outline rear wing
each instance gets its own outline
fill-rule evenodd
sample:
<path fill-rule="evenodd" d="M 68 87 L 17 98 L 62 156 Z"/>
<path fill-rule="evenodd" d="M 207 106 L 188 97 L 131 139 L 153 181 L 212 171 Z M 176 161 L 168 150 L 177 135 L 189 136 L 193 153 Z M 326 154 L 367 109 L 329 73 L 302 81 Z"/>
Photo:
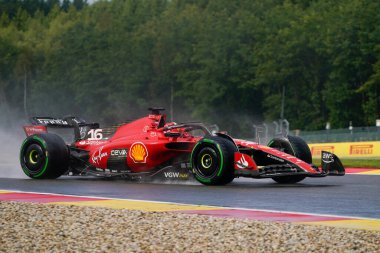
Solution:
<path fill-rule="evenodd" d="M 30 118 L 31 125 L 27 125 L 23 126 L 26 135 L 29 136 L 35 134 L 41 133 L 48 132 L 48 128 L 63 129 L 73 129 L 75 141 L 85 139 L 89 130 L 91 129 L 95 129 L 99 128 L 99 123 L 87 123 L 82 119 L 75 117 L 68 117 L 62 118 L 42 117 L 34 117 Z"/>

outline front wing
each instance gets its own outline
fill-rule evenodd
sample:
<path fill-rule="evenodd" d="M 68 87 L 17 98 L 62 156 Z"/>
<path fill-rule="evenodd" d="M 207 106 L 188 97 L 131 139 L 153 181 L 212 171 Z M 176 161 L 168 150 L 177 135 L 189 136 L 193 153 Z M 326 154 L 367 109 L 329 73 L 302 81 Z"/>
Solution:
<path fill-rule="evenodd" d="M 237 177 L 266 178 L 270 178 L 282 176 L 293 176 L 302 175 L 308 177 L 342 176 L 345 175 L 345 170 L 341 162 L 337 156 L 326 151 L 322 151 L 321 168 L 318 167 L 312 164 L 308 164 L 298 159 L 293 162 L 283 156 L 281 157 L 261 151 L 263 156 L 264 157 L 269 158 L 263 163 L 266 165 L 258 166 L 252 157 L 246 154 L 238 152 L 235 153 L 234 161 L 235 175 Z"/>

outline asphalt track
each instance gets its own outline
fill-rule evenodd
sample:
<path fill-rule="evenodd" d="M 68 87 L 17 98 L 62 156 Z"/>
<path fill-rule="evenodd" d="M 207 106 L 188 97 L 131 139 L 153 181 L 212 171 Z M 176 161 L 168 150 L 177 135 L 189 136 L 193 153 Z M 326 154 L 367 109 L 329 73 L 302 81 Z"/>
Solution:
<path fill-rule="evenodd" d="M 254 209 L 323 214 L 356 217 L 362 217 L 380 219 L 380 175 L 363 175 L 355 174 L 342 177 L 309 178 L 296 185 L 283 185 L 275 183 L 270 179 L 255 180 L 247 179 L 236 179 L 231 185 L 216 187 L 207 187 L 196 182 L 178 183 L 139 183 L 122 180 L 82 177 L 64 177 L 54 180 L 41 180 L 0 178 L 0 189 L 5 190 L 52 193 L 82 196 L 92 196 L 122 199 L 131 199 L 170 202 L 189 204 Z"/>

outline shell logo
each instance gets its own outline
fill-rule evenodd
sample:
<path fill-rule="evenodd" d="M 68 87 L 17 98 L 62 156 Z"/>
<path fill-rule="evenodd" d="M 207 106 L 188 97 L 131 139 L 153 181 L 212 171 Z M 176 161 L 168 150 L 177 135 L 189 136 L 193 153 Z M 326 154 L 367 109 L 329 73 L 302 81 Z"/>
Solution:
<path fill-rule="evenodd" d="M 130 158 L 132 158 L 135 163 L 146 163 L 146 159 L 148 156 L 148 151 L 146 147 L 143 143 L 139 142 L 134 142 L 136 143 L 133 143 L 130 149 L 130 154 L 129 152 Z"/>

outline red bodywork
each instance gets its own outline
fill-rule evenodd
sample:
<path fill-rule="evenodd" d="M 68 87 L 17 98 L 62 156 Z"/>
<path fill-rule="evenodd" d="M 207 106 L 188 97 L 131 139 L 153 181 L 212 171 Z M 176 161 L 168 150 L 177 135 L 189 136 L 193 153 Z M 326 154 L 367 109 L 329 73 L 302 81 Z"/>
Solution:
<path fill-rule="evenodd" d="M 88 150 L 90 156 L 89 161 L 94 167 L 105 169 L 107 168 L 107 161 L 112 151 L 122 149 L 127 150 L 126 154 L 126 164 L 132 172 L 142 172 L 149 171 L 166 161 L 174 158 L 182 153 L 190 153 L 193 147 L 200 137 L 195 137 L 184 131 L 180 137 L 166 137 L 164 134 L 164 127 L 158 127 L 159 122 L 161 122 L 165 119 L 166 115 L 150 115 L 140 119 L 124 125 L 120 126 L 112 137 L 107 140 L 84 140 L 76 142 L 75 145 L 78 148 Z M 190 145 L 182 145 L 187 148 L 181 150 L 177 149 L 175 150 L 167 148 L 167 144 L 174 142 L 187 143 Z M 174 123 L 170 123 L 163 126 L 168 126 Z M 181 129 L 176 130 L 181 132 Z"/>

